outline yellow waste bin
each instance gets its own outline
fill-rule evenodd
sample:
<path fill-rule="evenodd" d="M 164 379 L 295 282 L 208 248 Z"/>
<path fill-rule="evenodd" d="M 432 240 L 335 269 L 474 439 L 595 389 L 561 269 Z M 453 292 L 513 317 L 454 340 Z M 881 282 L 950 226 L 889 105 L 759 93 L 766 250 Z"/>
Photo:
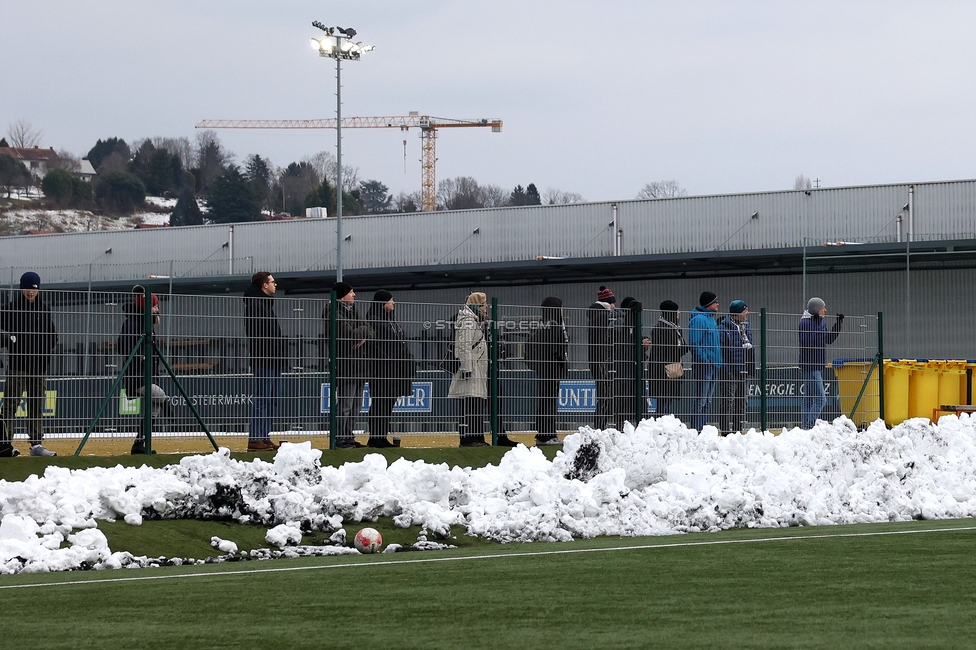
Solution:
<path fill-rule="evenodd" d="M 937 365 L 926 359 L 922 359 L 911 362 L 908 413 L 909 418 L 922 418 L 931 419 L 935 410 L 940 406 L 939 398 L 940 380 L 940 375 Z"/>
<path fill-rule="evenodd" d="M 837 380 L 838 390 L 838 396 L 841 412 L 852 419 L 858 427 L 862 427 L 879 418 L 880 406 L 878 383 L 878 368 L 871 369 L 873 359 L 836 359 L 828 366 L 833 368 Z M 857 410 L 852 413 L 858 394 L 862 396 L 857 406 Z M 870 377 L 867 376 L 870 369 Z"/>
<path fill-rule="evenodd" d="M 909 386 L 912 366 L 906 361 L 895 359 L 885 360 L 884 370 L 885 390 L 885 420 L 888 425 L 893 426 L 901 423 L 909 417 Z"/>

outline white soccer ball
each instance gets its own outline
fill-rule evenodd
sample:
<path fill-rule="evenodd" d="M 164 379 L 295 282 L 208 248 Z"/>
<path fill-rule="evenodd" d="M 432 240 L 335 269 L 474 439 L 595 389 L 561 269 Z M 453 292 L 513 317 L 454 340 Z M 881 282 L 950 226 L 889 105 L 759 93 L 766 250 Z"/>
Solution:
<path fill-rule="evenodd" d="M 374 553 L 379 550 L 383 543 L 381 534 L 376 530 L 372 528 L 363 528 L 358 531 L 355 536 L 354 541 L 355 548 L 361 553 L 368 554 Z"/>

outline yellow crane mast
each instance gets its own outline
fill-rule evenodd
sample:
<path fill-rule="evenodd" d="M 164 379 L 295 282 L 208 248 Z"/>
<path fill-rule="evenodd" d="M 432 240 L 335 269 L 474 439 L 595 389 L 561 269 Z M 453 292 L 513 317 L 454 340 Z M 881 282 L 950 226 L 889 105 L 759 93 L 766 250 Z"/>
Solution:
<path fill-rule="evenodd" d="M 422 178 L 421 207 L 422 211 L 434 211 L 436 207 L 436 136 L 438 130 L 446 128 L 490 127 L 492 132 L 501 132 L 503 123 L 501 119 L 481 119 L 469 120 L 432 117 L 412 112 L 407 116 L 342 117 L 341 128 L 398 128 L 404 131 L 414 128 L 420 128 L 422 145 Z M 333 118 L 302 120 L 204 120 L 197 124 L 196 128 L 218 129 L 223 128 L 248 129 L 336 129 L 337 121 Z"/>

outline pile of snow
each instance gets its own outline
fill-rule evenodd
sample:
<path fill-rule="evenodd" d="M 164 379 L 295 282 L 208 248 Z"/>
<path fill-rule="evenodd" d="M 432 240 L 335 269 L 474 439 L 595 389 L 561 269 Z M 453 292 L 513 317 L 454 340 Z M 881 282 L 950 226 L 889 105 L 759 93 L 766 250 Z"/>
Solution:
<path fill-rule="evenodd" d="M 160 469 L 123 467 L 71 470 L 53 466 L 19 484 L 0 481 L 0 573 L 116 566 L 106 541 L 94 521 L 124 519 L 129 523 L 168 518 L 230 519 L 272 527 L 267 542 L 289 549 L 300 531 L 336 531 L 332 543 L 344 544 L 342 524 L 390 517 L 401 527 L 420 525 L 438 540 L 449 536 L 451 526 L 463 527 L 467 533 L 501 541 L 567 541 L 579 537 L 655 535 L 749 527 L 843 524 L 976 516 L 976 418 L 945 416 L 936 427 L 925 420 L 910 420 L 889 431 L 880 421 L 861 433 L 844 417 L 809 431 L 791 430 L 777 436 L 755 431 L 723 438 L 710 426 L 700 435 L 672 417 L 645 421 L 636 429 L 597 431 L 588 428 L 566 438 L 563 450 L 550 462 L 538 448 L 515 447 L 495 465 L 475 469 L 399 459 L 390 464 L 378 453 L 336 468 L 320 466 L 321 452 L 307 443 L 282 445 L 273 462 L 233 460 L 225 448 L 213 454 L 183 458 L 179 464 Z"/>

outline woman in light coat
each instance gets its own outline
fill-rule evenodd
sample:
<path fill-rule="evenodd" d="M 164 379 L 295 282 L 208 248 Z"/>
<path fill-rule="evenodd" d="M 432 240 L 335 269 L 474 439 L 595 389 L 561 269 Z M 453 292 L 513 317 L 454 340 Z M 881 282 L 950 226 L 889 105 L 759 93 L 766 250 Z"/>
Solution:
<path fill-rule="evenodd" d="M 489 359 L 486 332 L 488 317 L 486 295 L 480 291 L 469 294 L 464 306 L 458 312 L 455 323 L 454 353 L 460 364 L 452 379 L 448 396 L 460 399 L 460 416 L 458 426 L 461 447 L 489 446 L 484 437 L 487 410 Z M 498 436 L 499 445 L 512 446 L 506 436 Z"/>

